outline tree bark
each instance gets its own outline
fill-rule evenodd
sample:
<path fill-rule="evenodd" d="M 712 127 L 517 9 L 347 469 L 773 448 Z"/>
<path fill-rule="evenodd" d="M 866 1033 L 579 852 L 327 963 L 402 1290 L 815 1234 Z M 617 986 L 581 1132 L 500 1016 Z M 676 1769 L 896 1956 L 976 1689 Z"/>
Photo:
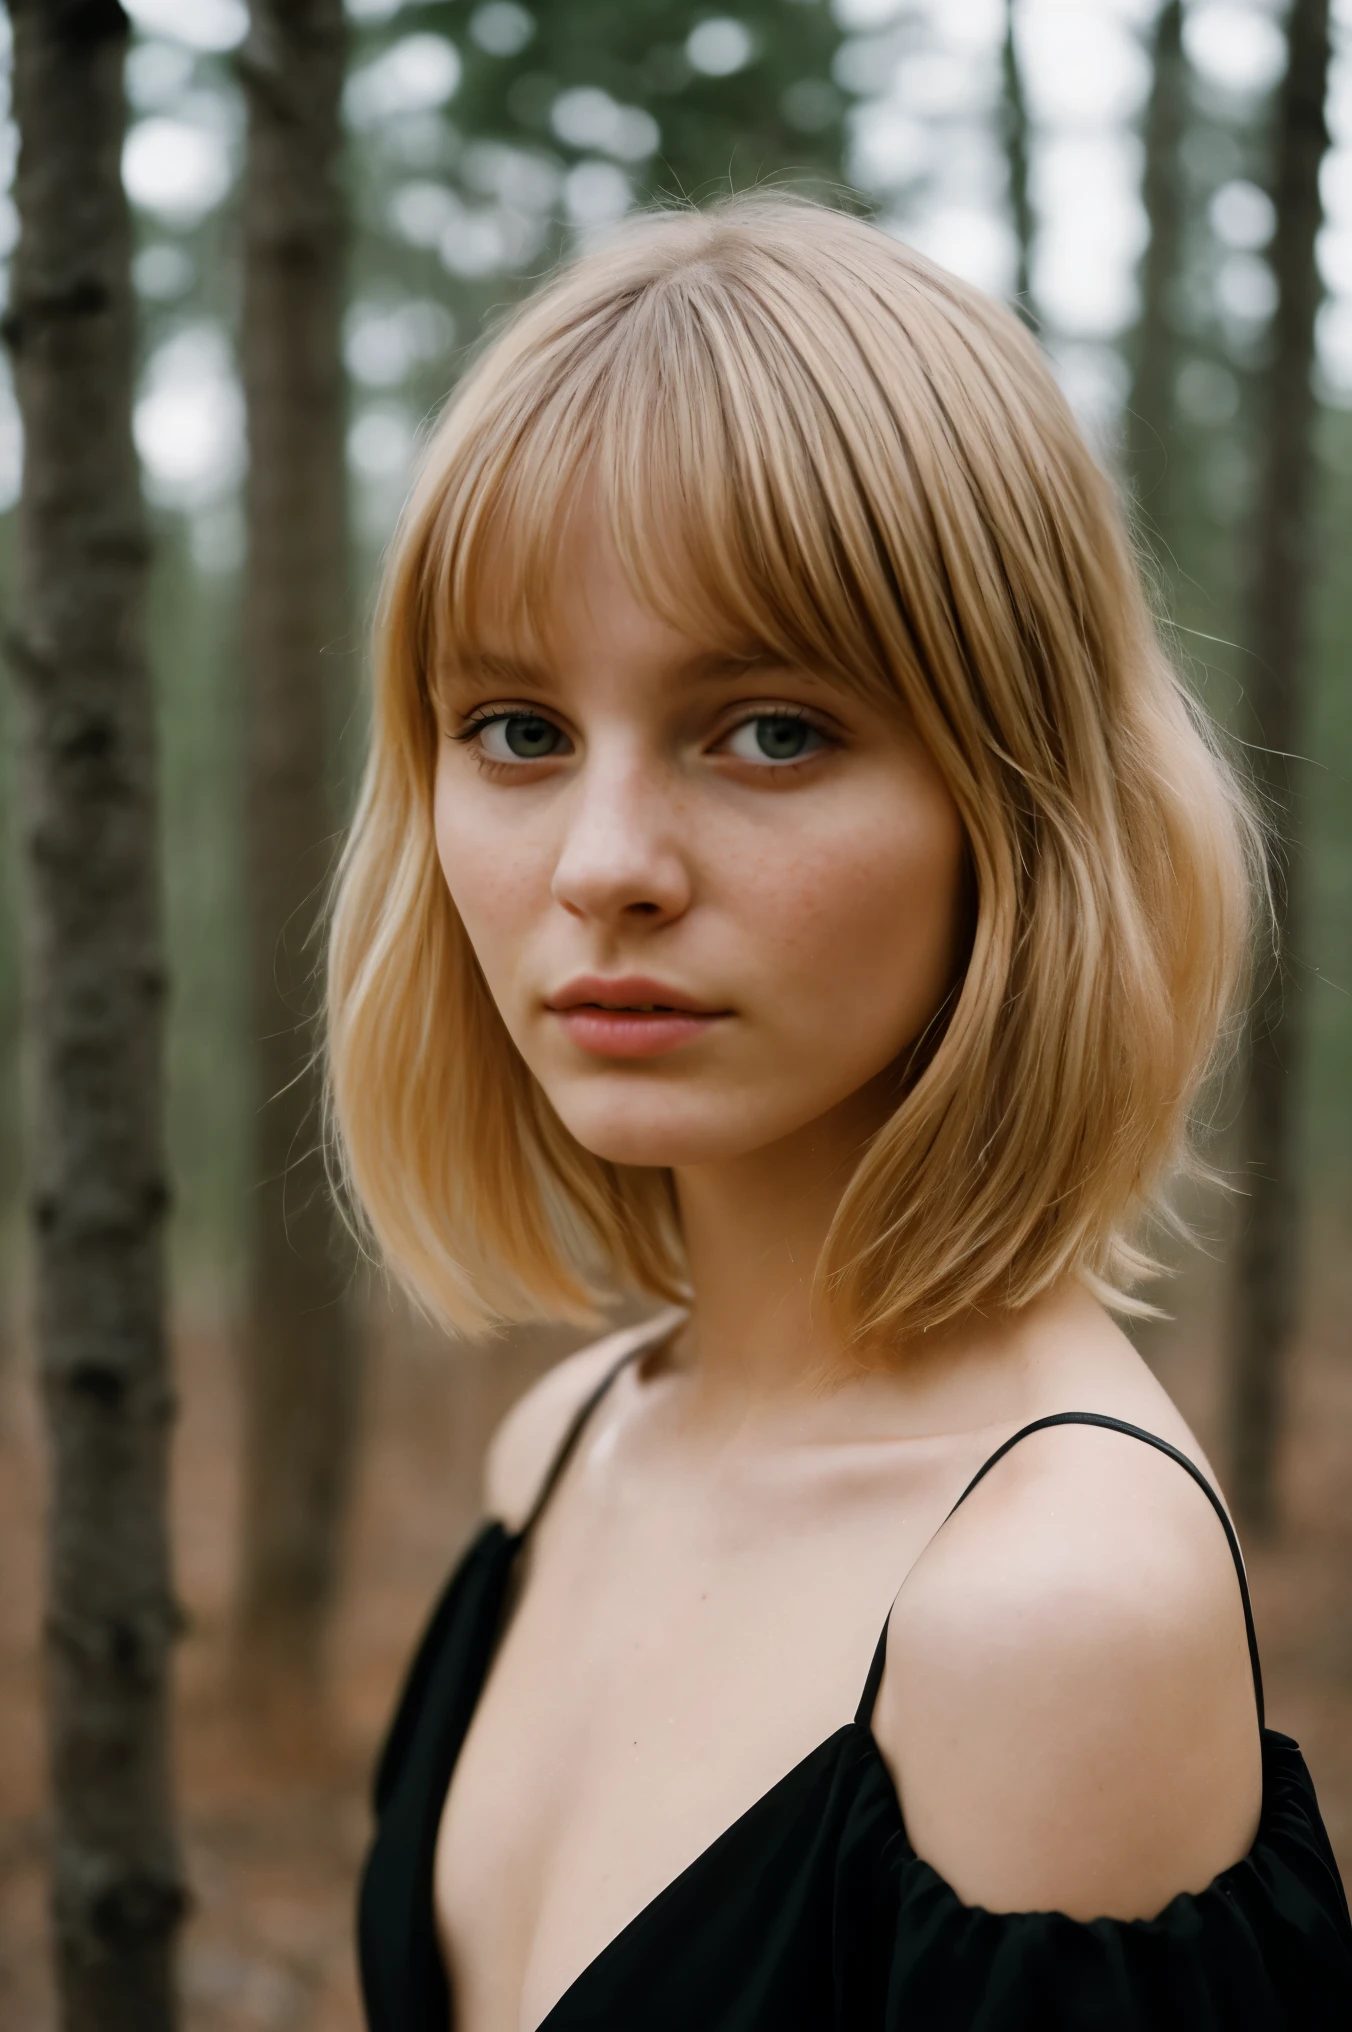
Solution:
<path fill-rule="evenodd" d="M 22 816 L 27 1003 L 34 1096 L 33 1204 L 37 1342 L 52 1469 L 45 1627 L 57 1981 L 65 2032 L 161 2032 L 175 2023 L 174 1945 L 184 1897 L 172 1812 L 168 1712 L 173 1606 L 166 1520 L 167 1443 L 172 1411 L 164 1317 L 162 1231 L 168 1198 L 162 1136 L 162 967 L 152 698 L 144 634 L 148 543 L 131 432 L 134 356 L 129 215 L 120 180 L 126 18 L 116 0 L 11 0 L 20 233 L 6 333 L 26 439 L 18 541 L 19 621 L 7 644 L 23 704 Z"/>
<path fill-rule="evenodd" d="M 346 624 L 345 386 L 340 354 L 346 221 L 339 177 L 346 31 L 342 0 L 252 0 L 251 31 L 239 61 L 250 107 L 245 185 L 242 358 L 249 442 L 246 656 L 249 889 L 256 1140 L 250 1301 L 245 1354 L 245 1509 L 241 1611 L 242 1657 L 260 1690 L 304 1695 L 318 1678 L 326 1613 L 333 1595 L 352 1458 L 358 1359 L 349 1256 L 329 1197 L 319 1145 L 318 1082 L 313 1059 L 315 944 L 335 825 L 327 765 L 344 661 L 334 655 Z"/>
<path fill-rule="evenodd" d="M 1288 67 L 1278 100 L 1273 194 L 1278 218 L 1271 254 L 1278 288 L 1254 530 L 1248 707 L 1257 778 L 1273 827 L 1268 870 L 1278 914 L 1277 953 L 1251 1022 L 1249 1075 L 1242 1118 L 1247 1200 L 1234 1266 L 1233 1403 L 1234 1495 L 1241 1514 L 1260 1530 L 1276 1521 L 1275 1466 L 1281 1431 L 1283 1366 L 1296 1321 L 1301 1263 L 1298 1114 L 1303 1053 L 1303 1015 L 1297 977 L 1289 962 L 1299 907 L 1300 817 L 1297 781 L 1292 766 L 1304 734 L 1307 644 L 1314 547 L 1315 327 L 1321 292 L 1315 245 L 1322 218 L 1318 174 L 1328 142 L 1325 106 L 1330 57 L 1329 0 L 1293 0 L 1287 23 Z"/>
<path fill-rule="evenodd" d="M 1159 527 L 1165 523 L 1174 380 L 1179 352 L 1171 321 L 1171 296 L 1180 274 L 1184 213 L 1181 147 L 1188 113 L 1187 68 L 1182 46 L 1182 0 L 1166 0 L 1156 19 L 1152 48 L 1152 84 L 1145 117 L 1142 198 L 1149 225 L 1149 238 L 1140 271 L 1141 307 L 1135 338 L 1132 384 L 1127 412 L 1126 455 L 1129 480 L 1138 501 L 1150 503 L 1151 519 Z"/>
<path fill-rule="evenodd" d="M 1015 308 L 1034 330 L 1038 323 L 1032 297 L 1031 262 L 1035 225 L 1029 190 L 1030 162 L 1030 126 L 1022 74 L 1015 38 L 1016 0 L 1006 0 L 1005 32 L 1002 56 L 1002 108 L 1011 219 L 1016 242 Z"/>

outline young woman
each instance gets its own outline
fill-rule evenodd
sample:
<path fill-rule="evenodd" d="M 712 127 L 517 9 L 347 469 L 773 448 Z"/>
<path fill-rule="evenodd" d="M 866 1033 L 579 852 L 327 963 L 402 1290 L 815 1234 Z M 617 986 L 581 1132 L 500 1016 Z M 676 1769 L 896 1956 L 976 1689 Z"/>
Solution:
<path fill-rule="evenodd" d="M 1197 1442 L 1110 1316 L 1148 1265 L 1138 1238 L 1186 1150 L 1188 1115 L 1232 1027 L 1249 938 L 1252 835 L 1243 800 L 1157 642 L 1114 502 L 1031 341 L 1010 315 L 867 225 L 803 205 L 739 200 L 709 214 L 649 219 L 573 266 L 519 313 L 460 387 L 431 444 L 389 562 L 379 624 L 372 761 L 334 912 L 329 1009 L 333 1108 L 348 1178 L 387 1261 L 431 1310 L 463 1327 L 585 1310 L 618 1289 L 663 1302 L 659 1316 L 560 1365 L 509 1417 L 490 1454 L 485 1525 L 432 1618 L 382 1758 L 359 1942 L 372 2032 L 1057 2032 L 1311 2032 L 1352 2023 L 1352 1936 L 1335 1866 L 1297 1746 L 1267 1731 L 1239 1548 Z"/>

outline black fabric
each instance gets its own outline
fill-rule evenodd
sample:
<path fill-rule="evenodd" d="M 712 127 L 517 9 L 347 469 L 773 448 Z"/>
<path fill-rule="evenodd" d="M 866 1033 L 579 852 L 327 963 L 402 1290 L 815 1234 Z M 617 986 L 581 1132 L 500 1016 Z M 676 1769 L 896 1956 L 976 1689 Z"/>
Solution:
<path fill-rule="evenodd" d="M 1251 1852 L 1198 1895 L 1181 1895 L 1152 1921 L 1079 1923 L 1057 1913 L 993 1914 L 969 1906 L 910 1848 L 895 1787 L 868 1724 L 885 1654 L 885 1625 L 857 1716 L 811 1752 L 703 1852 L 591 1962 L 549 2013 L 537 2032 L 1092 2032 L 1348 2032 L 1352 2025 L 1352 1923 L 1308 1773 L 1294 1741 L 1262 1728 L 1263 1804 Z M 499 1634 L 523 1536 L 488 1523 L 471 1545 L 435 1611 L 412 1667 L 377 1771 L 377 1830 L 363 1880 L 358 1921 L 361 1971 L 369 2032 L 451 2032 L 453 2017 L 433 1919 L 433 1856 L 443 1800 Z M 1088 1423 L 1120 1430 L 1173 1456 L 1202 1484 L 1226 1527 L 1243 1597 L 1261 1713 L 1261 1692 L 1244 1569 L 1223 1506 L 1193 1464 L 1155 1436 L 1096 1414 L 1069 1412 L 1026 1428 L 997 1452 L 960 1499 L 1016 1441 L 1049 1424 Z M 575 1421 L 541 1495 L 546 1497 L 612 1371 Z"/>

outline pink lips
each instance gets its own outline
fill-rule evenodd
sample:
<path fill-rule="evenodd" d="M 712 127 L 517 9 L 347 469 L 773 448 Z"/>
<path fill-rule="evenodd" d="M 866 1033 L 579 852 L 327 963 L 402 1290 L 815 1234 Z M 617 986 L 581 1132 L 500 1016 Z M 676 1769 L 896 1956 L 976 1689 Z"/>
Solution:
<path fill-rule="evenodd" d="M 730 1012 L 703 1007 L 681 991 L 646 977 L 578 977 L 552 996 L 547 1005 L 576 1046 L 597 1056 L 640 1058 L 662 1055 L 703 1034 Z"/>

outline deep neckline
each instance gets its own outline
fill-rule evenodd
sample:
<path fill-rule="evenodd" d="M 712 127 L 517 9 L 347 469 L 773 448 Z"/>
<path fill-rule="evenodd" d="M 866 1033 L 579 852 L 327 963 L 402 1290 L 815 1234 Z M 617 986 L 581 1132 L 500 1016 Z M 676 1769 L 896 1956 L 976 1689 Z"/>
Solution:
<path fill-rule="evenodd" d="M 847 1743 L 859 1743 L 862 1761 L 872 1762 L 881 1774 L 896 1826 L 894 1831 L 912 1856 L 897 1789 L 870 1723 L 855 1717 L 843 1723 L 810 1749 L 719 1832 L 625 1922 L 584 1965 L 533 2028 L 533 2032 L 554 2032 L 556 2018 L 572 2003 L 579 1989 L 622 1953 L 632 1938 L 682 1893 L 691 1878 L 707 1867 L 760 1815 L 770 1810 L 813 1767 L 842 1752 Z M 499 1519 L 489 1519 L 481 1528 L 473 1551 L 487 1554 L 490 1549 L 504 1560 L 502 1589 L 504 1603 L 510 1590 L 511 1572 L 529 1538 L 529 1523 L 513 1531 Z M 451 1973 L 441 1949 L 439 1926 L 437 1936 L 454 2027 L 455 1999 Z"/>
<path fill-rule="evenodd" d="M 792 1768 L 775 1781 L 648 1900 L 593 1956 L 534 2027 L 532 2032 L 550 2032 L 557 2018 L 574 1998 L 578 1989 L 594 1976 L 599 1979 L 605 1965 L 623 1953 L 636 1932 L 657 1921 L 662 1911 L 682 1895 L 690 1879 L 706 1867 L 712 1867 L 720 1851 L 732 1844 L 759 1815 L 768 1811 L 814 1764 L 827 1762 L 828 1753 L 838 1753 L 846 1742 L 862 1735 L 867 1737 L 867 1746 L 886 1777 L 890 1797 L 895 1805 L 898 1833 L 906 1840 L 896 1788 L 870 1728 L 850 1720 L 810 1750 Z"/>
<path fill-rule="evenodd" d="M 862 1761 L 872 1762 L 881 1774 L 896 1823 L 895 1832 L 913 1858 L 897 1788 L 870 1723 L 855 1717 L 844 1722 L 810 1749 L 718 1833 L 625 1922 L 584 1965 L 533 2028 L 533 2032 L 554 2032 L 555 2022 L 591 1977 L 599 1979 L 606 1965 L 622 1954 L 633 1937 L 682 1894 L 690 1879 L 712 1863 L 760 1815 L 770 1810 L 813 1767 L 842 1752 L 847 1743 L 858 1743 Z M 480 1531 L 479 1546 L 486 1550 L 490 1543 L 505 1556 L 504 1601 L 510 1586 L 511 1570 L 527 1542 L 533 1517 L 514 1531 L 498 1519 L 489 1519 Z M 455 1998 L 449 1968 L 445 1972 L 454 2025 Z"/>

